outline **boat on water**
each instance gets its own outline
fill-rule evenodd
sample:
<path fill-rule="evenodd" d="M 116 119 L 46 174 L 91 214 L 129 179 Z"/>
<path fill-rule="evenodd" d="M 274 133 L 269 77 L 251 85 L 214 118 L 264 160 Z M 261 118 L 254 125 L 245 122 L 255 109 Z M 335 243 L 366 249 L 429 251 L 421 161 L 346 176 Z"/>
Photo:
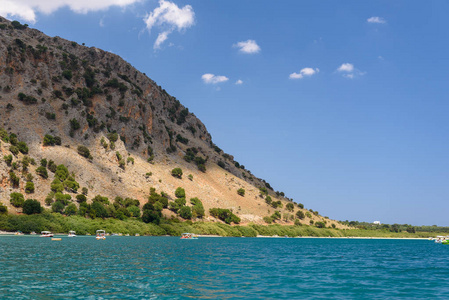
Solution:
<path fill-rule="evenodd" d="M 34 231 L 29 234 L 31 235 L 36 235 L 36 231 L 35 233 Z"/>
<path fill-rule="evenodd" d="M 181 239 L 198 239 L 197 235 L 196 235 L 192 233 L 182 233 Z"/>
<path fill-rule="evenodd" d="M 434 242 L 437 243 L 442 243 L 447 240 L 445 239 L 448 237 L 442 236 L 436 236 L 438 237 L 434 238 Z"/>
<path fill-rule="evenodd" d="M 52 233 L 49 231 L 42 231 L 40 237 L 52 237 L 54 236 L 53 233 Z"/>
<path fill-rule="evenodd" d="M 17 235 L 24 235 L 23 232 L 19 231 L 18 231 L 13 234 Z"/>
<path fill-rule="evenodd" d="M 97 230 L 96 233 L 96 239 L 99 240 L 104 240 L 106 239 L 106 235 L 105 230 Z"/>
<path fill-rule="evenodd" d="M 76 237 L 76 232 L 74 231 L 69 231 L 68 237 Z"/>

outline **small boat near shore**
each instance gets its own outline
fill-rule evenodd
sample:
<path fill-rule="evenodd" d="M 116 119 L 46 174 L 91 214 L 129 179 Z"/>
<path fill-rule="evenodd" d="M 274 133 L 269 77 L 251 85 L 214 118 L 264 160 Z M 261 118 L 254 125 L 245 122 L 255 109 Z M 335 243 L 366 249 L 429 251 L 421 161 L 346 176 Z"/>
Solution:
<path fill-rule="evenodd" d="M 52 237 L 54 236 L 53 233 L 52 233 L 49 231 L 42 231 L 40 237 Z"/>
<path fill-rule="evenodd" d="M 182 239 L 187 239 L 191 240 L 194 239 L 198 239 L 197 235 L 196 235 L 192 233 L 182 233 L 181 238 Z"/>
<path fill-rule="evenodd" d="M 96 239 L 99 240 L 104 240 L 106 239 L 106 235 L 105 230 L 97 230 L 96 233 Z"/>
<path fill-rule="evenodd" d="M 76 232 L 74 231 L 69 231 L 68 237 L 76 237 Z"/>

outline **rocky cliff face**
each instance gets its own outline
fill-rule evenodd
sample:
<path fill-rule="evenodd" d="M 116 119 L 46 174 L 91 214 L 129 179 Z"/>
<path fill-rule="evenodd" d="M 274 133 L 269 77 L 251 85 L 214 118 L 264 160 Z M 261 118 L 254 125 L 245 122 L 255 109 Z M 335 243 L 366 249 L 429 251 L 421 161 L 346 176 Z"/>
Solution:
<path fill-rule="evenodd" d="M 43 203 L 54 176 L 51 171 L 47 180 L 34 174 L 42 158 L 66 165 L 81 187 L 89 188 L 88 198 L 99 194 L 113 199 L 116 196 L 136 198 L 145 204 L 150 187 L 166 192 L 172 198 L 178 185 L 185 188 L 188 198 L 195 197 L 202 199 L 206 210 L 213 207 L 229 208 L 242 217 L 242 221 L 262 222 L 262 217 L 273 213 L 275 209 L 265 203 L 264 197 L 260 195 L 260 188 L 266 188 L 273 199 L 283 202 L 283 211 L 288 200 L 275 194 L 268 183 L 252 175 L 214 144 L 204 124 L 177 100 L 144 74 L 116 55 L 96 48 L 89 48 L 58 37 L 50 37 L 37 30 L 0 18 L 0 126 L 28 145 L 28 153 L 20 153 L 13 156 L 16 172 L 21 179 L 18 186 L 12 186 L 9 174 L 11 166 L 0 158 L 0 201 L 9 206 L 9 196 L 12 191 L 24 192 L 28 173 L 33 174 L 36 190 L 27 198 L 35 198 Z M 25 154 L 38 163 L 23 170 L 21 163 Z M 2 157 L 10 154 L 10 143 L 3 141 L 0 146 Z M 184 174 L 181 179 L 171 176 L 171 169 L 182 168 Z M 79 146 L 85 146 L 89 151 L 85 156 L 80 155 Z M 237 194 L 238 188 L 246 189 L 245 197 Z M 76 191 L 65 191 L 74 198 Z M 310 219 L 321 220 L 316 215 Z"/>

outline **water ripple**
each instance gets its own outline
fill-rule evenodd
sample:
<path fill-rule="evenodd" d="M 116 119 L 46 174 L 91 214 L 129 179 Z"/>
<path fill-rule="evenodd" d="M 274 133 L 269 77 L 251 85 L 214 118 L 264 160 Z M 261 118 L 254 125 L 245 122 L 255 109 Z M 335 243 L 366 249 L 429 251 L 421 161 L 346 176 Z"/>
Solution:
<path fill-rule="evenodd" d="M 54 242 L 49 239 L 27 236 L 16 237 L 2 236 L 0 240 L 0 299 L 9 299 L 223 299 L 254 298 L 261 299 L 349 299 L 446 298 L 448 291 L 449 272 L 444 263 L 449 257 L 449 247 L 427 241 L 395 240 L 315 239 L 204 238 L 187 242 L 173 237 L 110 237 L 103 241 L 97 241 L 92 237 L 62 238 L 62 242 Z"/>

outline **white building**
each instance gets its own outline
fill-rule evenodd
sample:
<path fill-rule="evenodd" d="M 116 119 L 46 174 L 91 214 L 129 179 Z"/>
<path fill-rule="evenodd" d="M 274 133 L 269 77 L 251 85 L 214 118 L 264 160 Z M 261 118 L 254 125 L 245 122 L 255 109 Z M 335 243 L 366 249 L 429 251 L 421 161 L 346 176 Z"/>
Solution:
<path fill-rule="evenodd" d="M 377 225 L 381 225 L 381 222 L 379 221 L 374 221 L 373 224 Z"/>

